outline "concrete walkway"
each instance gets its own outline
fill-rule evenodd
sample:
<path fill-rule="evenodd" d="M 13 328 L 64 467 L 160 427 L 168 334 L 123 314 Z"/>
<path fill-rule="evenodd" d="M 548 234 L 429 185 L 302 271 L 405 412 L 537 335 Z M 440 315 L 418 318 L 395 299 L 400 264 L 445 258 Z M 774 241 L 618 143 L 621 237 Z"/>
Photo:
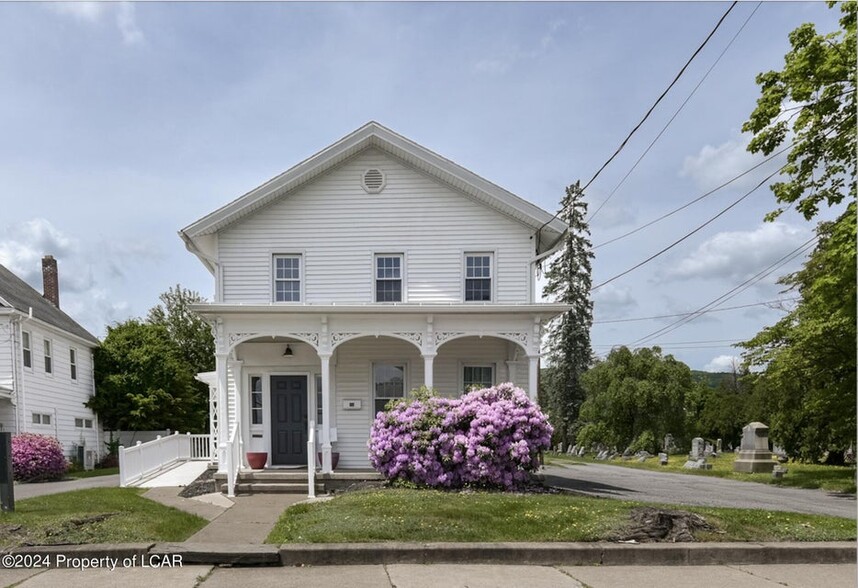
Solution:
<path fill-rule="evenodd" d="M 189 543 L 226 544 L 262 544 L 283 512 L 287 507 L 307 499 L 304 494 L 255 494 L 237 496 L 231 500 L 233 505 L 212 519 L 208 525 L 186 540 Z"/>
<path fill-rule="evenodd" d="M 30 483 L 15 483 L 14 490 L 14 495 L 16 500 L 21 500 L 34 497 L 52 494 L 56 494 L 76 490 L 101 487 L 119 487 L 119 474 L 114 475 L 98 476 L 54 482 Z"/>
<path fill-rule="evenodd" d="M 570 489 L 585 495 L 670 504 L 771 510 L 836 516 L 856 519 L 856 495 L 846 495 L 818 490 L 791 488 L 705 476 L 669 473 L 604 464 L 564 464 L 548 466 L 544 470 L 546 484 Z"/>
<path fill-rule="evenodd" d="M 352 588 L 427 588 L 435 587 L 508 588 L 628 588 L 707 588 L 728 586 L 732 588 L 810 588 L 854 588 L 858 571 L 855 564 L 817 564 L 813 565 L 660 566 L 586 567 L 503 565 L 393 565 L 269 568 L 217 568 L 210 566 L 186 566 L 154 569 L 140 567 L 90 570 L 68 569 L 33 570 L 0 570 L 0 585 L 7 586 L 14 584 L 23 588 L 52 588 L 59 586 L 96 588 L 120 586 L 127 588 L 149 588 L 155 585 L 166 585 L 177 588 L 232 588 L 236 586 L 322 588 L 345 586 Z"/>

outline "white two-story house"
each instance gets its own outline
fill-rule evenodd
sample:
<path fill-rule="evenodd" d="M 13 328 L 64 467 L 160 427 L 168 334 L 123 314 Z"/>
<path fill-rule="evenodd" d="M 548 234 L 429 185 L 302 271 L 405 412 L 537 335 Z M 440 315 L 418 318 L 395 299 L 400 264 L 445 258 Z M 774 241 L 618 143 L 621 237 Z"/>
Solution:
<path fill-rule="evenodd" d="M 14 433 L 36 433 L 57 437 L 70 460 L 79 460 L 83 466 L 91 467 L 102 452 L 101 433 L 97 417 L 85 404 L 94 393 L 93 372 L 93 351 L 100 344 L 95 337 L 60 309 L 57 264 L 53 256 L 45 256 L 42 261 L 44 294 L 40 293 L 0 264 L 0 430 Z"/>
<path fill-rule="evenodd" d="M 211 322 L 216 340 L 216 372 L 208 376 L 213 396 L 212 427 L 223 468 L 226 453 L 267 452 L 269 466 L 307 465 L 308 427 L 317 427 L 322 471 L 331 472 L 332 452 L 338 455 L 340 468 L 368 468 L 367 443 L 372 420 L 387 402 L 423 385 L 453 397 L 472 387 L 512 381 L 536 397 L 542 326 L 569 307 L 535 301 L 536 264 L 560 246 L 566 226 L 547 212 L 373 121 L 318 153 L 180 231 L 186 245 L 215 277 L 215 301 L 193 307 Z"/>

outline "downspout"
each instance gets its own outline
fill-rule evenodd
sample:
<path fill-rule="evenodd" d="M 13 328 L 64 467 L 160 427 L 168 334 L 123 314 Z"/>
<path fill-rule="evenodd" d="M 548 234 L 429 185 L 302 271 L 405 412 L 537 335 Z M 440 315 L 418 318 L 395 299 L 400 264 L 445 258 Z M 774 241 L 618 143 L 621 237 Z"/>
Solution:
<path fill-rule="evenodd" d="M 20 366 L 21 364 L 21 385 L 19 401 L 20 411 L 15 410 L 18 417 L 18 434 L 22 432 L 21 427 L 24 422 L 24 432 L 26 432 L 26 400 L 25 387 L 26 373 L 24 368 L 23 353 L 23 336 L 21 333 Z M 27 315 L 21 321 L 19 327 L 22 333 L 24 322 L 33 318 L 33 310 L 30 306 Z M 31 347 L 31 366 L 33 362 L 33 340 L 31 335 L 30 345 Z"/>
<path fill-rule="evenodd" d="M 17 348 L 17 343 L 20 339 L 19 335 L 20 329 L 20 317 L 15 316 L 10 319 L 11 332 L 10 335 L 11 339 L 10 356 L 11 354 L 13 387 L 15 398 L 14 408 L 15 418 L 15 435 L 19 434 L 20 420 L 20 416 L 18 412 L 18 400 L 19 390 L 23 381 L 23 373 L 21 373 L 19 379 L 19 366 Z"/>
<path fill-rule="evenodd" d="M 535 264 L 544 259 L 554 254 L 564 246 L 565 242 L 564 240 L 568 232 L 567 228 L 560 236 L 552 247 L 548 250 L 530 259 L 528 263 L 528 276 L 531 282 L 530 287 L 528 290 L 529 298 L 528 302 L 533 304 L 534 300 L 535 274 Z"/>
<path fill-rule="evenodd" d="M 94 416 L 94 420 L 96 443 L 95 454 L 96 462 L 101 458 L 101 445 L 100 424 L 99 417 L 95 410 L 90 409 Z M 95 355 L 92 350 L 90 353 L 90 372 L 93 398 L 96 392 L 95 383 Z"/>

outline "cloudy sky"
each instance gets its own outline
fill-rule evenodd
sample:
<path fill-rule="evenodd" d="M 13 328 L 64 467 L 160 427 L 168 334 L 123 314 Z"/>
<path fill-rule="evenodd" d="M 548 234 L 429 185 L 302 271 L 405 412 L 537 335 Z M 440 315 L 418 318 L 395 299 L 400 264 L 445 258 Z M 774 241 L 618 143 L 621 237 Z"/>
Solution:
<path fill-rule="evenodd" d="M 50 253 L 59 259 L 62 307 L 99 337 L 107 324 L 145 314 L 163 290 L 178 283 L 211 297 L 214 280 L 178 239 L 176 231 L 373 119 L 550 211 L 555 211 L 565 186 L 579 179 L 586 182 L 609 157 L 727 10 L 729 3 L 192 3 L 0 3 L 0 262 L 41 290 L 40 257 Z M 698 197 L 762 161 L 746 152 L 741 127 L 757 100 L 756 73 L 782 67 L 789 32 L 803 22 L 814 22 L 822 32 L 836 29 L 837 13 L 820 2 L 740 3 L 646 123 L 588 190 L 591 213 L 611 197 L 591 220 L 592 242 L 600 246 Z M 652 339 L 644 338 L 680 318 L 645 318 L 691 312 L 724 295 L 812 238 L 813 226 L 789 211 L 772 224 L 762 217 L 776 206 L 765 186 L 675 248 L 638 269 L 595 290 L 594 349 L 642 341 L 659 345 L 696 369 L 728 368 L 735 343 L 782 317 L 782 310 L 755 304 L 795 296 L 774 283 L 775 277 L 799 266 L 800 258 L 722 303 L 719 310 Z M 597 285 L 632 267 L 720 212 L 780 166 L 776 159 L 664 221 L 596 249 L 593 280 Z M 618 185 L 673 115 L 675 119 L 618 189 Z"/>

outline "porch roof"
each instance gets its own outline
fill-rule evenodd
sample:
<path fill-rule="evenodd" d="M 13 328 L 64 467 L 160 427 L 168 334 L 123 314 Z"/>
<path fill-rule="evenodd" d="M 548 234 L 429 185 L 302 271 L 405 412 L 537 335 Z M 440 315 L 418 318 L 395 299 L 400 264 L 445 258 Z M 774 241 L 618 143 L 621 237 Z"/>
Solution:
<path fill-rule="evenodd" d="M 573 306 L 566 304 L 551 303 L 511 304 L 380 304 L 376 303 L 358 304 L 295 304 L 291 303 L 245 304 L 200 303 L 191 305 L 191 309 L 204 316 L 231 315 L 315 314 L 320 315 L 396 315 L 409 314 L 432 315 L 522 315 L 539 315 L 543 320 L 550 319 L 570 310 Z"/>

